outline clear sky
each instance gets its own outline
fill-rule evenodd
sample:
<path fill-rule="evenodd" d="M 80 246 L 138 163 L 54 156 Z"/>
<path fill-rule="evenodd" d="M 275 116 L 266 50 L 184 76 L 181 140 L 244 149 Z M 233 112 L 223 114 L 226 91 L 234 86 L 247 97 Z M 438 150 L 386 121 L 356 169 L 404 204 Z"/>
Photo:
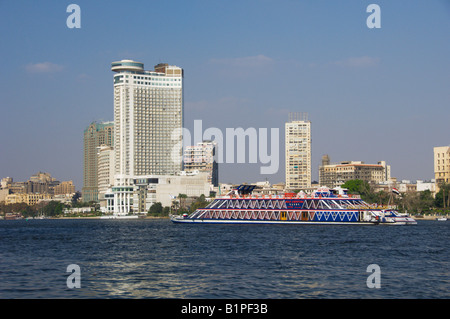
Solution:
<path fill-rule="evenodd" d="M 0 0 L 0 56 L 2 63 L 0 79 L 0 177 L 11 176 L 16 181 L 25 181 L 38 171 L 50 172 L 57 180 L 73 180 L 78 190 L 82 187 L 83 165 L 83 130 L 93 121 L 113 120 L 113 73 L 110 69 L 111 61 L 133 59 L 144 63 L 148 71 L 161 61 L 182 67 L 185 73 L 184 94 L 185 127 L 192 129 L 194 120 L 202 120 L 203 128 L 280 128 L 280 167 L 277 174 L 259 175 L 260 164 L 224 164 L 219 167 L 219 182 L 284 181 L 284 125 L 290 112 L 307 112 L 312 123 L 312 178 L 318 181 L 318 168 L 322 155 L 328 154 L 333 162 L 356 160 L 373 163 L 383 160 L 390 164 L 393 177 L 412 180 L 433 178 L 433 147 L 450 145 L 450 0 L 411 1 L 351 0 L 342 1 L 282 0 L 197 1 L 193 0 L 168 1 L 26 1 Z M 81 7 L 81 29 L 71 29 L 66 26 L 67 6 L 73 2 Z M 368 29 L 366 7 L 373 2 L 381 7 L 381 29 Z"/>

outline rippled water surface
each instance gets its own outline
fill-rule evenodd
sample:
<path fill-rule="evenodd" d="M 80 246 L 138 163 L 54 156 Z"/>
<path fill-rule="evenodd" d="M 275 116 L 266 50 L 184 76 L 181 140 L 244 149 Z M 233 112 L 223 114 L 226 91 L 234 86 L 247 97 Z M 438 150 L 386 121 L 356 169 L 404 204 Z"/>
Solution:
<path fill-rule="evenodd" d="M 34 220 L 0 221 L 0 298 L 261 298 L 291 299 L 306 298 L 450 298 L 450 256 L 448 247 L 450 222 L 420 221 L 417 226 L 397 227 L 377 226 L 227 225 L 195 225 L 173 224 L 167 219 L 141 220 Z M 378 289 L 367 287 L 367 267 L 372 264 L 380 265 L 382 286 Z M 67 265 L 78 264 L 81 274 L 81 288 L 68 289 L 67 284 Z"/>

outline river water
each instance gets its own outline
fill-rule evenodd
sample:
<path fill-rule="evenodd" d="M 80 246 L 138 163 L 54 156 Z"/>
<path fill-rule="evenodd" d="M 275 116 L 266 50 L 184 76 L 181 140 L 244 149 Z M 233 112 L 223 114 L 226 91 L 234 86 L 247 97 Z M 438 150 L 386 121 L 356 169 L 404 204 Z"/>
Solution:
<path fill-rule="evenodd" d="M 391 299 L 446 299 L 450 297 L 450 265 L 449 240 L 450 222 L 421 221 L 415 226 L 342 226 L 298 225 L 204 225 L 174 224 L 166 219 L 116 220 L 57 219 L 53 220 L 22 220 L 0 221 L 0 299 L 52 298 L 101 299 L 114 298 L 251 299 Z M 367 279 L 375 273 L 368 272 L 368 265 L 378 265 L 377 277 L 371 277 L 370 282 L 379 284 L 379 288 L 370 288 Z M 79 272 L 66 271 L 69 265 L 78 265 Z M 68 281 L 81 284 L 79 288 L 68 288 Z"/>

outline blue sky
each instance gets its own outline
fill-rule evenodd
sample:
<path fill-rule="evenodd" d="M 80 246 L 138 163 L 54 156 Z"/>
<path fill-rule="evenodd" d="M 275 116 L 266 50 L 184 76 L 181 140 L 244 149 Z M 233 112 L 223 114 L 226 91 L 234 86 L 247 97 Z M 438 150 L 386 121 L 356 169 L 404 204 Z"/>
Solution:
<path fill-rule="evenodd" d="M 224 164 L 220 166 L 219 182 L 284 181 L 284 125 L 290 112 L 307 112 L 312 123 L 312 176 L 317 180 L 321 155 L 328 154 L 333 162 L 358 159 L 372 164 L 384 159 L 391 166 L 392 176 L 412 180 L 433 178 L 433 146 L 450 145 L 450 2 L 445 0 L 417 1 L 363 1 L 359 0 L 337 1 L 246 1 L 23 1 L 1 0 L 0 5 L 0 27 L 2 71 L 0 78 L 0 177 L 12 176 L 16 181 L 24 181 L 38 171 L 48 172 L 60 180 L 72 180 L 81 191 L 83 166 L 83 131 L 92 121 L 113 120 L 113 88 L 110 62 L 123 59 L 133 59 L 144 63 L 146 69 L 152 69 L 155 64 L 164 62 L 182 67 L 185 73 L 185 127 L 192 129 L 194 120 L 202 119 L 204 128 L 280 128 L 280 169 L 276 175 L 259 175 L 260 164 Z M 81 29 L 69 29 L 66 25 L 67 5 L 77 3 L 81 9 Z M 373 2 L 381 7 L 381 29 L 368 29 L 366 7 Z"/>

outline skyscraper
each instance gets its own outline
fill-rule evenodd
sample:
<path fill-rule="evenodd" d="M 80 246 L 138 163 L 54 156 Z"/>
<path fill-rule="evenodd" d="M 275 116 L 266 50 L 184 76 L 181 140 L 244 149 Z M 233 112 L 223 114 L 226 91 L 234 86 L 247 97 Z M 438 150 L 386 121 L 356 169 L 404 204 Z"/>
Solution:
<path fill-rule="evenodd" d="M 183 70 L 178 67 L 162 63 L 155 66 L 154 71 L 145 71 L 143 63 L 130 60 L 122 60 L 112 63 L 111 70 L 115 72 L 114 79 L 114 112 L 115 134 L 114 142 L 115 158 L 115 175 L 127 178 L 140 175 L 163 174 L 174 174 L 182 170 L 182 144 L 181 133 L 183 122 Z"/>
<path fill-rule="evenodd" d="M 311 187 L 311 123 L 307 118 L 307 113 L 290 113 L 289 120 L 285 125 L 285 150 L 286 154 L 285 158 L 286 164 L 286 190 L 299 190 L 309 188 Z"/>
<path fill-rule="evenodd" d="M 101 145 L 112 146 L 114 138 L 114 122 L 106 122 L 100 123 L 92 122 L 84 131 L 84 161 L 83 180 L 82 197 L 84 202 L 94 201 L 98 201 L 98 149 Z"/>

